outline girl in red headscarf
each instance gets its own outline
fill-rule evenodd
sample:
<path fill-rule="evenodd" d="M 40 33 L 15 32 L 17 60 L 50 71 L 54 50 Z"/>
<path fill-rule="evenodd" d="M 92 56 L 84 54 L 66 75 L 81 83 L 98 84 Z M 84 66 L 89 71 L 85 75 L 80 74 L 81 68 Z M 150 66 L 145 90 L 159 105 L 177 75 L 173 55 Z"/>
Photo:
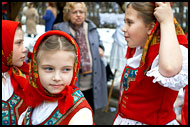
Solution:
<path fill-rule="evenodd" d="M 120 89 L 120 96 L 118 104 L 118 112 L 114 120 L 114 125 L 127 125 L 141 125 L 145 124 L 152 125 L 172 125 L 179 124 L 176 120 L 176 116 L 173 109 L 173 105 L 175 101 L 178 94 L 179 89 L 185 87 L 188 81 L 188 48 L 187 50 L 188 43 L 187 39 L 183 31 L 173 16 L 172 9 L 169 2 L 155 2 L 154 6 L 151 2 L 131 2 L 127 7 L 125 14 L 125 24 L 123 28 L 124 35 L 127 42 L 128 47 L 127 52 L 127 63 L 122 75 Z"/>
<path fill-rule="evenodd" d="M 25 90 L 26 101 L 29 106 L 26 111 L 22 114 L 19 120 L 19 124 L 28 125 L 55 125 L 88 124 L 93 124 L 93 115 L 92 110 L 82 93 L 75 85 L 77 80 L 77 76 L 80 65 L 80 55 L 78 46 L 75 41 L 71 36 L 64 32 L 56 30 L 45 32 L 39 39 L 38 39 L 34 46 L 33 51 L 30 67 L 30 84 Z"/>
<path fill-rule="evenodd" d="M 26 105 L 23 101 L 24 97 L 23 88 L 24 90 L 24 84 L 26 84 L 27 80 L 26 81 L 27 76 L 29 80 L 28 73 L 29 67 L 24 61 L 25 57 L 26 49 L 23 44 L 24 34 L 23 30 L 22 32 L 21 24 L 18 22 L 6 20 L 2 20 L 2 124 L 5 125 L 17 125 L 17 123 L 18 119 L 22 112 L 26 110 L 27 106 Z"/>

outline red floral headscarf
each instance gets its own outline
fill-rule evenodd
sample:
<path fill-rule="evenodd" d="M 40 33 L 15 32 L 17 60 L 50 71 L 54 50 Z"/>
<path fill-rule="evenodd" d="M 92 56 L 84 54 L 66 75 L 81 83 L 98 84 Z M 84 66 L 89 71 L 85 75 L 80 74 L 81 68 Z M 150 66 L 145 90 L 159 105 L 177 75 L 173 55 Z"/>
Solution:
<path fill-rule="evenodd" d="M 137 73 L 136 82 L 142 80 L 146 73 L 150 68 L 150 66 L 151 66 L 154 59 L 158 54 L 158 52 L 160 44 L 160 28 L 159 23 L 160 22 L 156 21 L 155 25 L 150 35 L 149 35 L 147 40 L 143 49 L 143 51 L 141 59 L 139 68 Z M 173 19 L 176 31 L 176 33 L 179 44 L 184 46 L 188 48 L 188 41 L 182 29 L 175 18 Z M 128 47 L 127 50 L 126 57 L 127 59 L 132 58 L 135 52 L 136 48 L 132 48 Z"/>
<path fill-rule="evenodd" d="M 51 30 L 53 31 L 49 31 L 40 36 L 34 46 L 31 60 L 30 69 L 30 85 L 28 85 L 27 89 L 25 89 L 26 96 L 27 100 L 27 104 L 33 107 L 34 107 L 46 100 L 49 101 L 54 101 L 58 100 L 58 108 L 61 113 L 64 114 L 73 104 L 74 103 L 72 95 L 73 88 L 76 88 L 75 84 L 77 80 L 77 75 L 79 70 L 80 64 L 80 51 L 78 46 L 75 40 L 68 34 L 62 31 L 56 30 Z M 74 64 L 73 74 L 73 78 L 72 79 L 71 84 L 67 85 L 66 86 L 64 90 L 59 94 L 52 94 L 48 92 L 48 91 L 44 89 L 40 82 L 38 71 L 37 63 L 36 61 L 37 53 L 39 45 L 43 42 L 44 38 L 46 38 L 52 35 L 60 35 L 66 37 L 75 48 L 77 58 Z"/>
<path fill-rule="evenodd" d="M 8 72 L 10 76 L 12 87 L 13 85 L 14 90 L 17 94 L 18 95 L 22 98 L 24 98 L 23 93 L 24 83 L 25 85 L 27 81 L 26 79 L 27 74 L 28 76 L 29 66 L 24 62 L 23 61 L 23 65 L 20 67 L 13 66 L 12 62 L 13 50 L 13 46 L 15 33 L 18 26 L 22 27 L 20 26 L 22 25 L 18 22 L 7 20 L 2 20 L 2 72 Z"/>

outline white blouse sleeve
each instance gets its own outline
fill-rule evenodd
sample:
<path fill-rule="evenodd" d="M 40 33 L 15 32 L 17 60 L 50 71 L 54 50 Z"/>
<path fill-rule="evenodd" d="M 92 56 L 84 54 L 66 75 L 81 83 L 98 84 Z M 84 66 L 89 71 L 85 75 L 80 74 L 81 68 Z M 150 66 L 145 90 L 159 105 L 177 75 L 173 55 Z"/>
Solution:
<path fill-rule="evenodd" d="M 87 108 L 83 108 L 79 110 L 72 118 L 69 123 L 69 125 L 93 125 L 93 116 L 91 110 Z"/>
<path fill-rule="evenodd" d="M 170 77 L 168 78 L 161 75 L 158 70 L 159 66 L 158 68 L 158 61 L 159 55 L 157 56 L 153 62 L 152 67 L 151 65 L 151 70 L 146 73 L 148 74 L 145 74 L 149 77 L 153 77 L 152 76 L 154 77 L 153 82 L 153 83 L 157 82 L 161 85 L 165 87 L 167 87 L 174 90 L 178 91 L 182 88 L 186 86 L 188 83 L 188 49 L 185 47 L 181 45 L 180 44 L 180 48 L 182 53 L 183 59 L 182 68 L 180 72 L 176 75 L 172 77 Z"/>
<path fill-rule="evenodd" d="M 20 116 L 18 120 L 18 125 L 22 125 L 23 120 L 27 111 L 27 108 Z"/>

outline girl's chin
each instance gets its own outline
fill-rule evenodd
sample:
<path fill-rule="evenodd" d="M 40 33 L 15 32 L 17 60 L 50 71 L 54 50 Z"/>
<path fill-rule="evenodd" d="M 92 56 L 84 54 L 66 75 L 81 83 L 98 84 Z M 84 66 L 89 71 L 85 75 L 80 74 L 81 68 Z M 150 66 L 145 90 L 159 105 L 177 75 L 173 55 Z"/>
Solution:
<path fill-rule="evenodd" d="M 23 61 L 16 64 L 12 64 L 17 67 L 21 67 L 23 65 Z"/>
<path fill-rule="evenodd" d="M 136 48 L 136 47 L 129 45 L 127 46 L 130 48 Z"/>

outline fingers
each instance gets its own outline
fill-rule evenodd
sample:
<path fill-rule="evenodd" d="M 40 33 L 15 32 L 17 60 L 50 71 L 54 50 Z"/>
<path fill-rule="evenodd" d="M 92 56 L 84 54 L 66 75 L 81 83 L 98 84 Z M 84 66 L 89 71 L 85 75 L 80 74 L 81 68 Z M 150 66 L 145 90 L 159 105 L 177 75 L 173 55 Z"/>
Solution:
<path fill-rule="evenodd" d="M 155 2 L 156 7 L 159 7 L 165 4 L 165 5 L 170 6 L 170 2 Z"/>
<path fill-rule="evenodd" d="M 166 2 L 165 1 L 166 5 L 170 6 L 172 4 L 170 2 Z"/>
<path fill-rule="evenodd" d="M 155 2 L 156 7 L 162 6 L 164 3 L 162 2 Z"/>

